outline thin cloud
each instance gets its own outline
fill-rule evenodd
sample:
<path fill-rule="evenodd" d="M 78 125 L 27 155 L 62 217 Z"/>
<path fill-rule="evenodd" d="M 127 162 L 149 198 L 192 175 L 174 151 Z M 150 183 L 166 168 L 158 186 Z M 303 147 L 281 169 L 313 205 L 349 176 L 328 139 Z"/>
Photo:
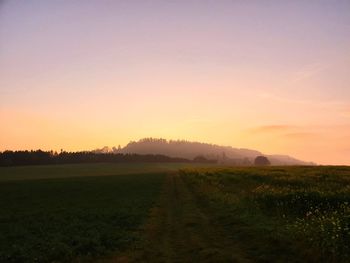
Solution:
<path fill-rule="evenodd" d="M 350 107 L 348 108 L 344 108 L 340 110 L 341 117 L 342 116 L 348 118 L 350 118 Z"/>
<path fill-rule="evenodd" d="M 294 132 L 292 133 L 287 133 L 283 135 L 286 137 L 292 139 L 309 139 L 313 138 L 318 137 L 318 134 L 317 133 L 309 132 Z"/>
<path fill-rule="evenodd" d="M 278 102 L 293 104 L 306 105 L 311 105 L 324 108 L 324 107 L 333 108 L 343 108 L 348 105 L 347 104 L 346 102 L 338 100 L 330 100 L 324 101 L 318 100 L 302 99 L 286 97 L 277 95 L 273 93 L 267 92 L 263 92 L 265 93 L 261 93 L 257 94 L 258 97 L 265 100 L 270 100 Z"/>
<path fill-rule="evenodd" d="M 311 78 L 330 67 L 328 65 L 320 63 L 312 63 L 314 64 L 310 64 L 306 65 L 299 70 L 294 73 L 293 74 L 293 78 L 292 76 L 291 82 L 298 82 L 307 79 Z"/>
<path fill-rule="evenodd" d="M 311 127 L 307 127 L 292 125 L 274 124 L 276 125 L 268 125 L 260 126 L 250 129 L 250 133 L 257 135 L 267 135 L 272 134 L 276 136 L 282 137 L 286 139 L 313 139 L 320 136 L 320 132 L 315 132 L 313 128 Z"/>
<path fill-rule="evenodd" d="M 264 133 L 279 132 L 283 132 L 295 130 L 297 127 L 298 126 L 287 125 L 283 125 L 280 124 L 276 125 L 268 125 L 260 126 L 250 129 L 250 132 L 255 133 Z"/>

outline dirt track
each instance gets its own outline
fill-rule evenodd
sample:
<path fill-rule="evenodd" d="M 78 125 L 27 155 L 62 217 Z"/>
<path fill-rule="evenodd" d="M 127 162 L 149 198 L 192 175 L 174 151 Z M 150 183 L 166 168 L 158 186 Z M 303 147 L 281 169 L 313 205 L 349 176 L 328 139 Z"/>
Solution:
<path fill-rule="evenodd" d="M 222 229 L 213 223 L 210 219 L 198 206 L 195 197 L 178 174 L 172 173 L 167 176 L 159 202 L 157 206 L 153 208 L 149 219 L 143 230 L 143 239 L 140 245 L 136 245 L 134 249 L 128 251 L 121 256 L 114 257 L 112 262 L 250 262 L 246 258 L 244 254 L 234 242 L 228 239 Z"/>

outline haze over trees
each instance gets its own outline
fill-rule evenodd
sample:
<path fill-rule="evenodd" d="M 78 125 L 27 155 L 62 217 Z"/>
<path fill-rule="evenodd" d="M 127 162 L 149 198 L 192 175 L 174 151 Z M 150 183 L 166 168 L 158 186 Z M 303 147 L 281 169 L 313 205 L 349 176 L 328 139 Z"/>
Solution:
<path fill-rule="evenodd" d="M 63 151 L 59 152 L 38 150 L 34 151 L 8 151 L 0 152 L 0 166 L 27 165 L 54 164 L 84 163 L 119 162 L 186 162 L 209 163 L 216 163 L 226 165 L 242 166 L 261 165 L 313 165 L 313 163 L 304 162 L 288 156 L 280 155 L 268 155 L 264 157 L 262 153 L 255 150 L 234 148 L 230 146 L 219 146 L 219 145 L 181 140 L 171 140 L 148 138 L 137 141 L 133 141 L 129 143 L 123 148 L 119 146 L 110 148 L 106 146 L 102 148 L 92 151 L 70 152 Z M 261 156 L 267 159 L 268 164 L 262 164 Z"/>
<path fill-rule="evenodd" d="M 168 140 L 160 138 L 145 138 L 138 141 L 132 141 L 122 148 L 118 147 L 111 148 L 107 147 L 93 151 L 99 153 L 104 153 L 108 152 L 129 154 L 133 153 L 142 154 L 159 154 L 171 157 L 184 158 L 194 160 L 192 159 L 198 156 L 202 156 L 209 160 L 217 160 L 220 164 L 238 165 L 242 165 L 246 166 L 254 164 L 254 159 L 258 156 L 264 155 L 260 151 L 242 148 L 236 148 L 229 146 L 221 146 L 213 144 L 197 142 L 193 142 L 184 140 Z M 270 161 L 272 165 L 313 165 L 313 163 L 305 162 L 286 155 L 266 155 Z"/>

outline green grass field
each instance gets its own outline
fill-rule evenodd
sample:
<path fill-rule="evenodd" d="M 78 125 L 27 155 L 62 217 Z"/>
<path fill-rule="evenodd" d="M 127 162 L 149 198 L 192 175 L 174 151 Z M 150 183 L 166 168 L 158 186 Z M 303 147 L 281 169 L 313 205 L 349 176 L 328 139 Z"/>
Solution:
<path fill-rule="evenodd" d="M 120 249 L 132 243 L 137 237 L 137 229 L 144 221 L 149 210 L 154 204 L 159 193 L 164 176 L 164 173 L 108 176 L 47 179 L 7 182 L 1 182 L 0 187 L 0 207 L 1 211 L 0 222 L 0 262 L 51 262 L 55 260 L 67 261 L 80 257 L 94 257 Z"/>
<path fill-rule="evenodd" d="M 176 171 L 180 168 L 188 167 L 190 164 L 172 163 L 124 163 L 120 164 L 87 164 L 5 167 L 0 167 L 0 262 L 39 262 L 68 261 L 78 258 L 95 258 L 110 252 L 115 252 L 133 243 L 137 238 L 139 234 L 137 230 L 144 222 L 148 214 L 158 197 L 166 172 Z"/>
<path fill-rule="evenodd" d="M 60 178 L 88 176 L 100 176 L 113 175 L 143 173 L 165 172 L 176 171 L 181 168 L 190 167 L 203 166 L 203 165 L 183 163 L 99 163 L 93 164 L 77 164 L 55 165 L 41 165 L 9 167 L 0 167 L 0 181 L 19 180 L 45 179 L 54 178 Z"/>
<path fill-rule="evenodd" d="M 86 164 L 82 165 L 42 166 L 0 168 L 0 262 L 114 262 L 325 262 L 350 262 L 350 167 L 296 167 L 234 168 L 214 166 L 201 167 L 184 164 Z"/>

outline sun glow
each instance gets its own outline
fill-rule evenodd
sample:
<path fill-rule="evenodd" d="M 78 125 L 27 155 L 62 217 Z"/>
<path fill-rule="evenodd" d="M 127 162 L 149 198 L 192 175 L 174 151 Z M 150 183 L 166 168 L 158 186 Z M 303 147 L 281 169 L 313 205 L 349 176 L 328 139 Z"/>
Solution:
<path fill-rule="evenodd" d="M 108 145 L 125 145 L 130 141 L 145 137 L 160 137 L 168 139 L 183 139 L 256 149 L 266 153 L 289 154 L 301 159 L 326 164 L 350 164 L 350 123 L 349 110 L 350 106 L 349 71 L 350 65 L 349 2 L 331 6 L 305 2 L 279 2 L 269 8 L 261 2 L 253 5 L 230 1 L 219 3 L 190 1 L 185 5 L 178 3 L 171 4 L 158 1 L 137 4 L 120 1 L 108 3 L 108 7 L 97 2 L 89 2 L 79 6 L 68 1 L 61 5 L 46 2 L 20 3 L 6 1 L 0 5 L 0 31 L 1 47 L 0 74 L 0 118 L 1 122 L 0 151 L 8 149 L 45 149 L 88 150 Z M 259 22 L 251 17 L 259 17 Z"/>

